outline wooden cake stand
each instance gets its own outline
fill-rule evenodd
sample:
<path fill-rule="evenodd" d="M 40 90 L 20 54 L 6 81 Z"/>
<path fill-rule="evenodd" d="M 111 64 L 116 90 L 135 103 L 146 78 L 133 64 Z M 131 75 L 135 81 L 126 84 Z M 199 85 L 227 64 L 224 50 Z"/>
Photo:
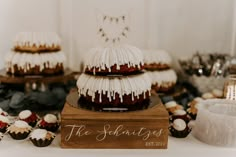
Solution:
<path fill-rule="evenodd" d="M 70 80 L 71 80 L 75 79 L 78 74 L 79 76 L 79 73 L 77 72 L 72 72 L 71 70 L 67 69 L 65 70 L 64 74 L 58 75 L 47 76 L 39 75 L 18 76 L 11 75 L 7 74 L 5 70 L 3 69 L 4 70 L 0 70 L 0 83 L 9 84 L 25 84 L 25 91 L 28 92 L 32 90 L 39 89 L 42 91 L 43 91 L 47 88 L 48 84 L 53 83 L 64 83 Z"/>
<path fill-rule="evenodd" d="M 166 149 L 168 141 L 168 120 L 169 122 L 168 114 L 165 108 L 162 104 L 157 94 L 150 97 L 151 102 L 150 107 L 146 109 L 142 110 L 126 112 L 105 112 L 93 111 L 81 108 L 78 102 L 79 97 L 77 92 L 72 92 L 67 96 L 67 101 L 61 114 L 61 147 L 64 148 L 131 148 L 154 149 Z"/>

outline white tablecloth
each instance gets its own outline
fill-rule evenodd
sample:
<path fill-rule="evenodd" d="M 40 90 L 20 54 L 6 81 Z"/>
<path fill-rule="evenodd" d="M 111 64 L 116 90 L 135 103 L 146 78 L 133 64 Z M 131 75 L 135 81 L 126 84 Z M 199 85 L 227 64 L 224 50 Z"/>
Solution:
<path fill-rule="evenodd" d="M 143 157 L 141 156 L 150 157 L 193 157 L 236 157 L 236 148 L 227 148 L 219 147 L 208 145 L 197 140 L 191 134 L 186 138 L 182 139 L 172 138 L 174 137 L 169 137 L 168 149 L 164 150 L 160 150 L 156 149 L 155 150 L 147 149 L 64 149 L 60 148 L 60 135 L 58 135 L 50 146 L 42 148 L 35 147 L 29 140 L 23 140 L 19 141 L 11 139 L 9 135 L 5 135 L 0 144 L 0 157 L 46 157 L 44 156 L 53 157 L 96 157 L 109 157 L 113 156 L 122 157 Z"/>

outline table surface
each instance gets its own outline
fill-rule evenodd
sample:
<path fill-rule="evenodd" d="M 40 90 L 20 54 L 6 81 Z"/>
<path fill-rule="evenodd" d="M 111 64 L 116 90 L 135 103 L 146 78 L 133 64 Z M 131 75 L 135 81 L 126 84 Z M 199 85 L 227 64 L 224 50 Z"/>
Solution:
<path fill-rule="evenodd" d="M 197 140 L 190 134 L 187 138 L 181 139 L 169 137 L 168 149 L 164 150 L 160 150 L 156 149 L 157 150 L 143 149 L 64 149 L 60 148 L 60 135 L 57 135 L 53 142 L 50 146 L 42 148 L 35 147 L 28 139 L 19 141 L 11 139 L 9 135 L 5 135 L 0 144 L 0 156 L 2 157 L 6 156 L 7 157 L 29 157 L 27 156 L 34 157 L 43 157 L 47 156 L 52 157 L 73 157 L 77 156 L 86 157 L 109 157 L 113 156 L 122 157 L 140 157 L 144 156 L 151 157 L 155 157 L 159 156 L 164 157 L 207 157 L 236 157 L 236 148 L 227 148 L 208 145 Z"/>

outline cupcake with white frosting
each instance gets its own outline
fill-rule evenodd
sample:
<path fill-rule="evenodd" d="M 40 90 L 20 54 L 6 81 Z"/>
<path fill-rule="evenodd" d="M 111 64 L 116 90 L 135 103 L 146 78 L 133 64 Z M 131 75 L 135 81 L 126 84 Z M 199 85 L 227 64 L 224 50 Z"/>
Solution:
<path fill-rule="evenodd" d="M 13 139 L 20 140 L 27 138 L 27 137 L 30 133 L 32 131 L 32 127 L 25 122 L 25 121 L 18 120 L 14 122 L 11 126 L 7 128 L 7 131 Z"/>
<path fill-rule="evenodd" d="M 38 147 L 45 147 L 51 144 L 54 138 L 55 138 L 55 134 L 44 129 L 35 129 L 30 135 L 30 139 L 33 144 Z"/>
<path fill-rule="evenodd" d="M 39 117 L 36 113 L 32 112 L 29 110 L 24 110 L 20 112 L 18 116 L 20 118 L 18 119 L 26 122 L 31 126 L 34 127 L 37 123 L 39 119 Z"/>
<path fill-rule="evenodd" d="M 183 109 L 181 105 L 177 104 L 176 101 L 170 101 L 166 103 L 165 102 L 165 106 L 167 110 L 169 113 L 169 115 L 175 114 L 173 113 L 177 110 L 179 110 Z"/>
<path fill-rule="evenodd" d="M 21 32 L 16 35 L 16 37 L 14 41 L 13 50 L 6 54 L 5 59 L 5 66 L 7 73 L 15 75 L 52 75 L 59 74 L 63 73 L 66 59 L 65 55 L 63 51 L 61 51 L 61 40 L 58 35 L 54 32 Z"/>
<path fill-rule="evenodd" d="M 49 130 L 47 131 L 56 132 L 58 130 L 59 126 L 59 122 L 56 116 L 52 114 L 48 114 L 46 115 L 39 121 L 38 126 L 39 128 Z"/>
<path fill-rule="evenodd" d="M 8 128 L 10 123 L 8 118 L 6 116 L 0 115 L 0 132 L 5 133 L 7 129 Z"/>
<path fill-rule="evenodd" d="M 187 124 L 190 120 L 189 116 L 188 116 L 186 111 L 180 109 L 176 109 L 178 110 L 175 110 L 171 118 L 172 122 L 173 121 L 176 119 L 183 119 Z"/>
<path fill-rule="evenodd" d="M 186 122 L 182 119 L 176 119 L 173 121 L 174 122 L 170 124 L 169 130 L 172 136 L 178 138 L 183 138 L 187 137 L 190 132 L 191 132 L 191 127 L 190 129 Z"/>

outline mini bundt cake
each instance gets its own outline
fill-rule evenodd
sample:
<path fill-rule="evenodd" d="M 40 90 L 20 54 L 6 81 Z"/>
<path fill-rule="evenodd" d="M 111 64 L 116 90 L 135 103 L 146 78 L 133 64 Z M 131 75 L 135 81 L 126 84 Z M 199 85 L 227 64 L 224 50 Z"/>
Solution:
<path fill-rule="evenodd" d="M 17 75 L 48 75 L 61 74 L 64 72 L 64 68 L 66 59 L 65 54 L 61 51 L 60 40 L 59 36 L 55 33 L 51 32 L 22 32 L 16 36 L 14 44 L 13 51 L 9 52 L 5 57 L 5 66 L 7 73 Z"/>
<path fill-rule="evenodd" d="M 158 92 L 166 92 L 171 90 L 176 84 L 177 80 L 177 76 L 174 70 L 170 69 L 169 70 L 159 71 L 149 71 L 147 72 L 150 77 L 152 81 L 152 89 L 156 90 Z"/>
<path fill-rule="evenodd" d="M 143 50 L 144 54 L 144 67 L 145 69 L 153 71 L 154 70 L 165 70 L 170 68 L 172 61 L 172 59 L 168 52 L 164 50 L 156 49 L 158 50 Z"/>

